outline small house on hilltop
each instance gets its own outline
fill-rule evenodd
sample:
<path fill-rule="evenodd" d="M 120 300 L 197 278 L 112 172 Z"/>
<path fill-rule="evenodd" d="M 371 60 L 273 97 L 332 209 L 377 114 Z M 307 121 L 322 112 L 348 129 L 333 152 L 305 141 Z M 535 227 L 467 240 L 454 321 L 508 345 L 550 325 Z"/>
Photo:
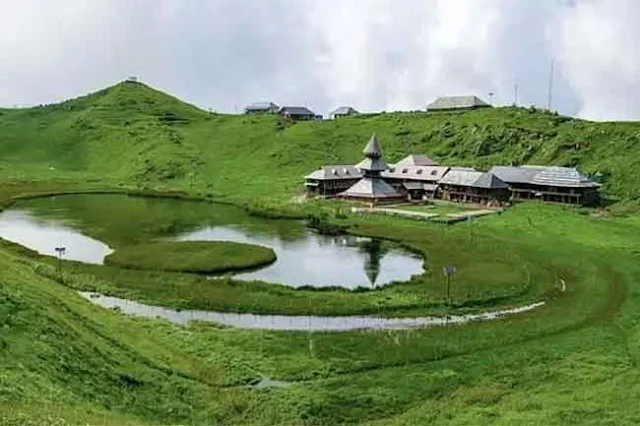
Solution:
<path fill-rule="evenodd" d="M 427 111 L 445 111 L 468 110 L 482 108 L 488 108 L 493 106 L 473 95 L 467 95 L 465 96 L 446 96 L 438 98 L 427 106 Z"/>
<path fill-rule="evenodd" d="M 537 166 L 527 165 L 518 167 L 504 166 L 492 167 L 491 172 L 510 185 L 511 194 L 514 199 L 535 199 L 546 201 L 584 205 L 596 205 L 599 201 L 599 194 L 600 184 L 591 180 L 574 168 L 551 166 Z"/>
<path fill-rule="evenodd" d="M 439 187 L 443 200 L 484 204 L 493 204 L 505 202 L 509 199 L 509 188 L 507 184 L 492 173 L 487 173 L 465 169 L 450 169 L 440 181 Z"/>
<path fill-rule="evenodd" d="M 314 112 L 309 109 L 305 107 L 293 106 L 282 106 L 277 112 L 284 117 L 289 118 L 293 120 L 315 120 L 318 116 Z"/>
<path fill-rule="evenodd" d="M 349 106 L 341 106 L 330 113 L 330 118 L 333 119 L 359 114 L 359 112 L 353 108 Z"/>
<path fill-rule="evenodd" d="M 279 108 L 278 106 L 272 102 L 256 102 L 258 103 L 253 103 L 244 108 L 245 114 L 252 114 L 273 113 L 277 113 Z"/>

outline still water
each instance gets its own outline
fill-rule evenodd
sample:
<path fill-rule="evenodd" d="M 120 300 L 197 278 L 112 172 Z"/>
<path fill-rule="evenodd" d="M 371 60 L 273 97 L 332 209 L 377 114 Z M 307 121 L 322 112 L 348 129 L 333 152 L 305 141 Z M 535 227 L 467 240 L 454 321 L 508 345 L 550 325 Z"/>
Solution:
<path fill-rule="evenodd" d="M 364 329 L 385 330 L 397 330 L 470 323 L 470 322 L 495 320 L 507 316 L 521 314 L 543 306 L 545 301 L 517 307 L 474 314 L 458 315 L 442 317 L 389 318 L 366 316 L 345 316 L 341 317 L 268 315 L 226 313 L 196 310 L 177 310 L 139 303 L 134 301 L 87 292 L 79 292 L 80 295 L 95 304 L 107 308 L 116 308 L 125 314 L 151 318 L 162 318 L 177 324 L 186 325 L 192 321 L 210 322 L 237 328 L 291 331 L 343 331 Z"/>
<path fill-rule="evenodd" d="M 111 248 L 102 242 L 86 236 L 61 221 L 42 219 L 27 210 L 8 210 L 0 213 L 0 237 L 7 240 L 18 243 L 45 255 L 56 256 L 55 247 L 64 246 L 66 251 L 65 258 L 93 264 L 101 264 L 105 256 L 112 252 Z"/>
<path fill-rule="evenodd" d="M 259 270 L 238 274 L 234 277 L 241 280 L 257 280 L 296 287 L 307 286 L 319 287 L 334 286 L 349 288 L 382 286 L 395 281 L 405 281 L 423 272 L 423 261 L 421 257 L 377 239 L 348 236 L 328 236 L 319 234 L 299 221 L 256 218 L 237 207 L 219 204 L 169 199 L 133 197 L 122 195 L 67 195 L 19 201 L 8 210 L 0 212 L 0 237 L 20 244 L 44 254 L 55 255 L 55 246 L 66 246 L 65 259 L 100 264 L 113 248 L 161 239 L 196 240 L 222 240 L 256 244 L 270 247 L 278 254 L 276 262 Z"/>

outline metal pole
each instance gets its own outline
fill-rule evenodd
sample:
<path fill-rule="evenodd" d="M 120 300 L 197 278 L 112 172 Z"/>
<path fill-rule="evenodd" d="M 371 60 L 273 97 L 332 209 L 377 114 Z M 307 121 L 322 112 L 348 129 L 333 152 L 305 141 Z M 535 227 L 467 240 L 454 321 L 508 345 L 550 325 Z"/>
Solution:
<path fill-rule="evenodd" d="M 554 69 L 554 60 L 551 61 L 550 70 L 549 80 L 548 95 L 548 105 L 547 103 L 548 110 L 551 110 L 552 98 L 553 85 Z"/>
<path fill-rule="evenodd" d="M 57 253 L 58 257 L 58 274 L 60 278 L 61 282 L 63 280 L 62 273 L 62 255 L 66 252 L 66 248 L 61 246 L 59 247 L 55 247 L 55 252 Z"/>
<path fill-rule="evenodd" d="M 450 305 L 450 275 L 446 275 L 446 306 L 449 307 Z"/>

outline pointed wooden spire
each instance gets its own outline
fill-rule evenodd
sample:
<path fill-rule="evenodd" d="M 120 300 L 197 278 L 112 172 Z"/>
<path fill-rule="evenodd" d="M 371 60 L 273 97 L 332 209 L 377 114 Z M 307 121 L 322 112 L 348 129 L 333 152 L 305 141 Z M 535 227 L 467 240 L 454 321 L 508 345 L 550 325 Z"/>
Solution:
<path fill-rule="evenodd" d="M 380 158 L 382 155 L 382 150 L 376 134 L 375 132 L 371 137 L 365 148 L 363 152 L 367 158 Z"/>

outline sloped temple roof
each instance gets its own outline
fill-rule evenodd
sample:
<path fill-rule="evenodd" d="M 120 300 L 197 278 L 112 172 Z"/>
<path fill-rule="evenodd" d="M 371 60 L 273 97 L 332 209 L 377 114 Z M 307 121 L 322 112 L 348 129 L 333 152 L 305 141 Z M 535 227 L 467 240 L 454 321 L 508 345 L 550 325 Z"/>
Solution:
<path fill-rule="evenodd" d="M 396 166 L 435 166 L 437 163 L 427 156 L 423 155 L 410 155 L 396 163 Z"/>
<path fill-rule="evenodd" d="M 432 182 L 438 182 L 448 172 L 450 168 L 446 166 L 404 166 L 399 163 L 391 166 L 389 170 L 382 173 L 382 176 L 386 178 L 397 179 Z"/>
<path fill-rule="evenodd" d="M 326 165 L 328 166 L 323 166 L 319 169 L 306 176 L 305 179 L 324 180 L 348 179 L 353 178 L 357 179 L 362 177 L 363 173 L 359 169 L 352 165 Z"/>
<path fill-rule="evenodd" d="M 366 173 L 363 178 L 348 189 L 340 194 L 340 196 L 347 197 L 372 199 L 397 198 L 404 197 L 394 189 L 394 188 L 380 177 L 380 172 L 390 169 L 382 158 L 382 150 L 376 134 L 374 133 L 367 144 L 363 152 L 366 158 L 355 167 Z"/>
<path fill-rule="evenodd" d="M 341 196 L 360 198 L 369 198 L 373 199 L 378 198 L 392 198 L 403 197 L 392 186 L 380 178 L 363 178 L 341 194 Z"/>
<path fill-rule="evenodd" d="M 366 158 L 356 165 L 355 167 L 362 171 L 373 172 L 381 172 L 389 169 L 389 167 L 382 158 L 382 151 L 381 146 L 376 134 L 374 133 L 367 144 L 363 152 Z"/>
<path fill-rule="evenodd" d="M 518 167 L 508 166 L 495 166 L 490 171 L 507 183 L 521 183 L 544 186 L 569 187 L 580 187 L 584 188 L 591 187 L 599 187 L 600 183 L 594 182 L 574 168 L 554 166 L 536 166 L 527 165 Z"/>
<path fill-rule="evenodd" d="M 451 170 L 441 179 L 440 184 L 446 184 L 464 186 L 488 189 L 504 189 L 508 188 L 508 185 L 498 177 L 491 173 L 486 173 L 477 171 L 459 170 Z"/>

